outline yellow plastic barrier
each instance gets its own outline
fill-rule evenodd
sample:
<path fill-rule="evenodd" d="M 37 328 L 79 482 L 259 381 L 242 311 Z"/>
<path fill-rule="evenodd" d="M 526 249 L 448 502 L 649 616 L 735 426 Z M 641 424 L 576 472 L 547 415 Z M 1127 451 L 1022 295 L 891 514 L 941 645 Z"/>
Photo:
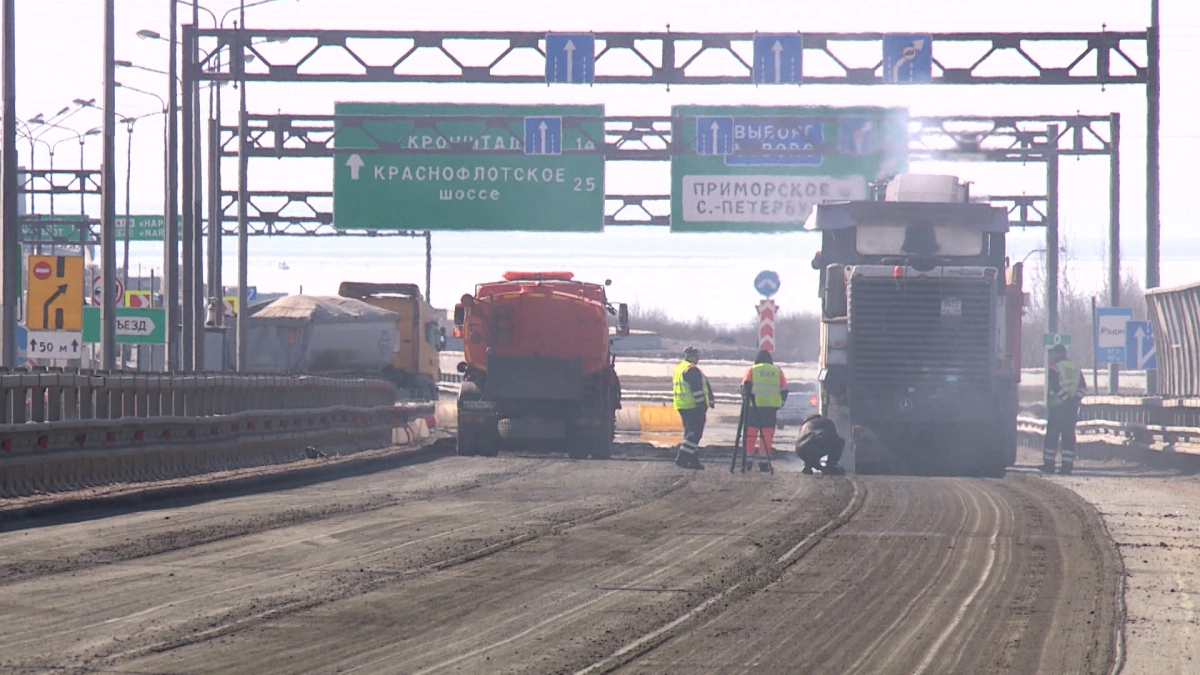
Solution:
<path fill-rule="evenodd" d="M 673 406 L 665 405 L 639 405 L 638 415 L 640 431 L 645 432 L 683 432 L 682 421 L 678 412 L 674 410 Z"/>

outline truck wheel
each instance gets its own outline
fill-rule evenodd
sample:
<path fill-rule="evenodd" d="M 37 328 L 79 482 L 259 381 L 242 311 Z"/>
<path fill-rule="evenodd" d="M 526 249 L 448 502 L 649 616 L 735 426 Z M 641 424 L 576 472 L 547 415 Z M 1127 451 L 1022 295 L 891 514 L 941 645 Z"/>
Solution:
<path fill-rule="evenodd" d="M 593 459 L 604 460 L 611 458 L 613 439 L 613 425 L 610 423 L 593 432 L 594 435 L 591 440 L 591 446 L 590 455 Z"/>

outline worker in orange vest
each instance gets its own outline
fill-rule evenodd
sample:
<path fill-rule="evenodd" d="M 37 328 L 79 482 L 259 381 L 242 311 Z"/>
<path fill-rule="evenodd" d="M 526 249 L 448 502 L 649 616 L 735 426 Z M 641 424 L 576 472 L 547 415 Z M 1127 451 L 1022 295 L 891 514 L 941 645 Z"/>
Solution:
<path fill-rule="evenodd" d="M 746 444 L 747 450 L 743 470 L 747 468 L 753 457 L 759 457 L 759 471 L 766 472 L 771 469 L 767 460 L 772 449 L 778 411 L 782 406 L 788 395 L 786 378 L 780 368 L 773 363 L 773 357 L 768 350 L 759 350 L 755 360 L 755 364 L 748 369 L 742 381 L 742 393 L 748 403 L 752 400 L 754 404 L 747 408 L 745 422 Z M 758 440 L 761 431 L 762 442 L 760 455 Z"/>

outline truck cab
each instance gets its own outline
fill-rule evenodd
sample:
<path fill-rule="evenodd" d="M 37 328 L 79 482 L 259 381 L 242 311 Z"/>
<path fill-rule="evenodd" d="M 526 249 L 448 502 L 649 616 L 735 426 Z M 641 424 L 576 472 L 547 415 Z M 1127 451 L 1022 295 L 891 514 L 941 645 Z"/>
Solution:
<path fill-rule="evenodd" d="M 373 306 L 393 312 L 397 315 L 394 351 L 383 374 L 410 398 L 436 400 L 441 373 L 439 353 L 445 346 L 446 338 L 443 330 L 439 328 L 437 310 L 425 300 L 416 284 L 396 283 L 343 282 L 339 288 L 339 296 L 358 299 Z"/>

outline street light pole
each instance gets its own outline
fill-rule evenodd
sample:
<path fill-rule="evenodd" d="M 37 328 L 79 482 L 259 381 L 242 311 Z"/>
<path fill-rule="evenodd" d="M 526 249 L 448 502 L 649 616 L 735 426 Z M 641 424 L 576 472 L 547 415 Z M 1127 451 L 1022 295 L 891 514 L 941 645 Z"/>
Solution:
<path fill-rule="evenodd" d="M 0 215 L 3 219 L 0 228 L 0 319 L 0 365 L 10 368 L 17 366 L 18 347 L 16 343 L 17 313 L 21 264 L 21 255 L 19 239 L 20 229 L 18 218 L 18 191 L 16 135 L 15 0 L 3 0 L 3 74 L 2 78 L 3 98 L 2 150 L 0 154 Z"/>
<path fill-rule="evenodd" d="M 114 370 L 116 366 L 116 343 L 115 226 L 115 194 L 116 190 L 115 167 L 115 136 L 116 132 L 115 89 L 115 0 L 106 0 L 105 7 L 104 111 L 103 134 L 104 159 L 102 169 L 101 269 L 102 282 L 101 301 L 101 361 L 103 370 Z"/>
<path fill-rule="evenodd" d="M 167 328 L 166 361 L 165 367 L 168 372 L 178 371 L 180 365 L 179 350 L 179 285 L 178 158 L 177 55 L 176 51 L 178 15 L 176 0 L 167 0 L 169 7 L 169 46 L 168 91 L 167 176 L 164 242 L 164 271 L 162 277 L 163 301 Z"/>

